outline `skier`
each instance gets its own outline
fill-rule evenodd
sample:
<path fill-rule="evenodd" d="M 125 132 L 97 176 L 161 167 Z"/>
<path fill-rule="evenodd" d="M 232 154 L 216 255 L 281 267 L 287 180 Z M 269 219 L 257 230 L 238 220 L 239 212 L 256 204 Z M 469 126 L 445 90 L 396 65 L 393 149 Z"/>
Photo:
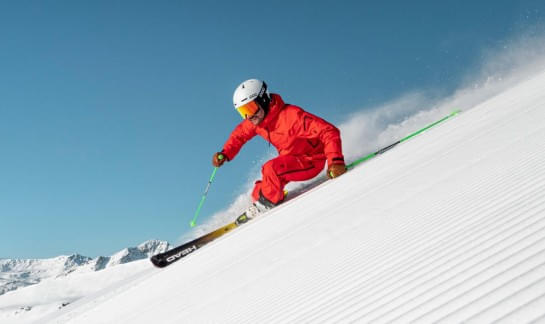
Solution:
<path fill-rule="evenodd" d="M 277 149 L 279 156 L 265 163 L 262 168 L 262 179 L 256 182 L 252 193 L 253 203 L 246 212 L 247 218 L 252 218 L 264 211 L 274 207 L 282 202 L 284 198 L 284 186 L 291 181 L 302 181 L 311 179 L 318 175 L 324 168 L 326 161 L 328 165 L 327 174 L 328 178 L 335 178 L 346 172 L 346 168 L 342 151 L 340 132 L 335 126 L 295 105 L 286 104 L 279 94 L 269 94 L 266 83 L 256 79 L 250 79 L 240 84 L 236 89 L 233 96 L 234 107 L 244 120 L 233 131 L 220 152 L 214 153 L 212 162 L 215 167 L 220 167 L 227 161 L 233 160 L 243 145 L 256 135 L 260 135 Z"/>

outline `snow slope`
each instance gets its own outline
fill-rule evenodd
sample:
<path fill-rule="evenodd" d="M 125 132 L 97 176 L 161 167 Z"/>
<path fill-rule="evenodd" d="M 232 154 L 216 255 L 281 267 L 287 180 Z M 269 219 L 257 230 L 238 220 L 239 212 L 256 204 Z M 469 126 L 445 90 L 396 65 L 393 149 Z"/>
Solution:
<path fill-rule="evenodd" d="M 508 323 L 545 322 L 545 72 L 410 140 L 334 181 L 330 181 L 212 243 L 194 254 L 165 269 L 152 269 L 129 284 L 113 288 L 68 306 L 39 323 L 217 323 L 310 322 L 314 323 L 353 322 L 466 322 L 475 323 L 504 322 Z"/>

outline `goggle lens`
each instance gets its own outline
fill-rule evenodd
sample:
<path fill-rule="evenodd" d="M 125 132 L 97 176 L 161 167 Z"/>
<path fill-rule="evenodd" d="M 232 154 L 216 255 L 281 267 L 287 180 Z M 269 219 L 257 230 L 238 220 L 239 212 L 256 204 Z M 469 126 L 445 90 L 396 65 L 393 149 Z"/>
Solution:
<path fill-rule="evenodd" d="M 254 114 L 258 112 L 259 108 L 259 106 L 254 100 L 244 105 L 237 108 L 236 108 L 239 113 L 243 119 L 251 118 Z"/>

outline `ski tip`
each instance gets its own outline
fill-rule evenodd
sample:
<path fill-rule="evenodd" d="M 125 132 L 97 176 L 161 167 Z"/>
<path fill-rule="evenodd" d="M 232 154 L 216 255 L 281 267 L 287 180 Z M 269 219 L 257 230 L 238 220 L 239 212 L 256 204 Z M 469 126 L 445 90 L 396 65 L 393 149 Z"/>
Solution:
<path fill-rule="evenodd" d="M 190 222 L 190 227 L 192 227 L 192 228 L 196 226 L 196 223 L 193 221 Z"/>
<path fill-rule="evenodd" d="M 168 263 L 164 258 L 160 258 L 153 256 L 150 259 L 151 263 L 155 266 L 159 268 L 162 268 L 168 265 Z"/>

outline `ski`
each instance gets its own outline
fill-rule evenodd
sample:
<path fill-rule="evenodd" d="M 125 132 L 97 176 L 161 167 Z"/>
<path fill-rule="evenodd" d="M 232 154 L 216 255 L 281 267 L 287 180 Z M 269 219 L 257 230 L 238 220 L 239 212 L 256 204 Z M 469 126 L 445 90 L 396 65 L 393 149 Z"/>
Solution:
<path fill-rule="evenodd" d="M 168 251 L 153 256 L 149 259 L 156 267 L 163 268 L 194 252 L 205 245 L 245 223 L 249 220 L 245 214 L 241 214 L 236 220 L 213 231 L 191 241 L 178 246 Z"/>
<path fill-rule="evenodd" d="M 214 240 L 229 232 L 250 220 L 244 213 L 234 221 L 213 231 L 191 241 L 183 244 L 163 253 L 158 254 L 150 258 L 151 261 L 156 267 L 163 268 L 194 252 L 205 245 Z M 388 151 L 394 147 L 417 135 L 458 114 L 462 111 L 456 110 L 447 116 L 389 145 L 382 148 L 375 152 L 354 161 L 346 166 L 348 171 L 352 170 L 356 166 Z M 288 201 L 299 195 L 288 197 Z M 316 184 L 320 185 L 323 181 Z"/>

